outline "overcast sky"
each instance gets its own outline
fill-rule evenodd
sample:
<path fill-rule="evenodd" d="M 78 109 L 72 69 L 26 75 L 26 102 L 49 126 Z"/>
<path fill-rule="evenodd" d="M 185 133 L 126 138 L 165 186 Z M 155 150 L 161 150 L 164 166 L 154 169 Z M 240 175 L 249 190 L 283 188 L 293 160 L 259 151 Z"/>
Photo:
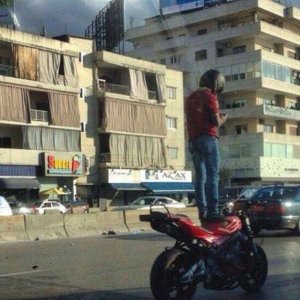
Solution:
<path fill-rule="evenodd" d="M 21 27 L 21 30 L 38 34 L 42 32 L 43 25 L 45 26 L 47 36 L 51 37 L 56 35 L 67 34 L 83 36 L 86 28 L 90 25 L 97 15 L 111 0 L 15 0 L 15 13 Z M 125 0 L 125 13 L 126 17 L 125 22 L 129 25 L 129 17 L 133 16 L 133 25 L 136 26 L 142 24 L 145 18 L 158 14 L 159 0 Z"/>
<path fill-rule="evenodd" d="M 81 36 L 84 36 L 85 29 L 92 23 L 99 11 L 103 9 L 111 0 L 15 0 L 15 12 L 21 27 L 21 30 L 38 34 L 42 32 L 43 25 L 46 29 L 46 35 L 50 37 L 57 35 L 66 34 Z M 129 20 L 130 16 L 133 17 L 133 26 L 141 25 L 144 19 L 158 14 L 159 4 L 159 0 L 125 0 L 125 26 L 129 27 Z M 294 5 L 298 5 L 300 8 L 300 0 L 291 0 Z"/>

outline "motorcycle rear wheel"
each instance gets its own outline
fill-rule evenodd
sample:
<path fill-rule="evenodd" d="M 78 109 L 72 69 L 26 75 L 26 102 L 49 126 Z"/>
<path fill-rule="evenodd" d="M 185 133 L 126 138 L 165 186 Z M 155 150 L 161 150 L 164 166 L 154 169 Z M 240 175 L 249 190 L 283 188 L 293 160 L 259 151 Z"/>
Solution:
<path fill-rule="evenodd" d="M 256 292 L 260 290 L 264 284 L 266 280 L 268 271 L 268 263 L 266 255 L 264 251 L 260 246 L 256 245 L 257 251 L 255 255 L 254 262 L 254 264 L 248 272 L 246 272 L 244 276 L 240 278 L 239 283 L 242 288 L 246 291 L 250 293 Z"/>
<path fill-rule="evenodd" d="M 165 251 L 158 256 L 154 263 L 152 267 L 150 278 L 150 284 L 153 296 L 158 300 L 191 300 L 196 290 L 197 283 L 193 281 L 189 283 L 184 284 L 180 282 L 180 276 L 186 273 L 194 261 L 192 255 L 188 253 L 184 253 L 178 249 L 173 248 Z"/>

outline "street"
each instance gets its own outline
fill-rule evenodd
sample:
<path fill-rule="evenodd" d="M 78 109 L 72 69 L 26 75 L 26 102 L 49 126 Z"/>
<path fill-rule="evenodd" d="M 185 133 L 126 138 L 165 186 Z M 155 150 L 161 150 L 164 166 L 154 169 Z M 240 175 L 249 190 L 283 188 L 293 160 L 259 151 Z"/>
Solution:
<path fill-rule="evenodd" d="M 167 246 L 171 246 L 174 242 L 164 235 L 154 234 L 137 233 L 129 235 L 114 235 L 75 239 L 54 240 L 48 241 L 21 242 L 5 244 L 0 244 L 0 258 L 1 262 L 0 277 L 0 296 L 1 300 L 8 299 L 97 299 L 130 300 L 153 299 L 149 285 L 149 274 L 152 263 L 158 254 Z M 267 254 L 269 261 L 269 275 L 266 284 L 261 292 L 254 295 L 248 295 L 240 288 L 229 291 L 216 291 L 206 290 L 199 286 L 194 299 L 265 299 L 281 299 L 290 300 L 299 299 L 300 285 L 300 237 L 295 237 L 288 233 L 262 233 L 256 242 L 261 243 Z"/>

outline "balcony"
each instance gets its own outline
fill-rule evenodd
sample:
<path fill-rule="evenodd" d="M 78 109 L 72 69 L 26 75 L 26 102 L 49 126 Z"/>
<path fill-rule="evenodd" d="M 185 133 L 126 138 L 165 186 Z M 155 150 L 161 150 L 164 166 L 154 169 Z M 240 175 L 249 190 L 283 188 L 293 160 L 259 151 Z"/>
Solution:
<path fill-rule="evenodd" d="M 222 109 L 222 112 L 227 113 L 229 114 L 229 118 L 231 119 L 240 118 L 250 117 L 251 118 L 260 118 L 263 116 L 269 116 L 278 119 L 290 120 L 299 122 L 300 120 L 300 111 L 295 109 L 288 108 L 270 105 L 257 105 L 259 106 L 251 107 L 246 107 L 234 108 Z"/>
<path fill-rule="evenodd" d="M 104 80 L 99 79 L 98 81 L 97 92 L 101 94 L 109 93 L 113 93 L 121 95 L 130 96 L 130 87 L 128 86 L 121 85 L 117 84 L 109 83 Z M 148 99 L 151 100 L 156 100 L 157 102 L 157 92 L 148 90 Z"/>

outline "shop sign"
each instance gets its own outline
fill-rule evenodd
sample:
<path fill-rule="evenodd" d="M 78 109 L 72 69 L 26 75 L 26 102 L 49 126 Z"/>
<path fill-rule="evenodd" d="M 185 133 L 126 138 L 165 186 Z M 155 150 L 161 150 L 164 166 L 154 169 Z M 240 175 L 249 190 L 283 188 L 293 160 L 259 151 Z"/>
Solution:
<path fill-rule="evenodd" d="M 45 158 L 44 162 L 45 168 L 45 176 L 59 176 L 76 177 L 84 175 L 84 156 L 81 154 L 61 154 L 45 153 Z"/>
<path fill-rule="evenodd" d="M 132 169 L 109 169 L 108 172 L 108 182 L 111 183 L 133 183 L 134 181 L 134 173 Z"/>
<path fill-rule="evenodd" d="M 142 176 L 141 181 L 144 182 L 148 181 L 155 182 L 153 181 L 166 182 L 192 182 L 192 175 L 191 171 L 171 170 L 143 170 L 141 174 Z"/>

